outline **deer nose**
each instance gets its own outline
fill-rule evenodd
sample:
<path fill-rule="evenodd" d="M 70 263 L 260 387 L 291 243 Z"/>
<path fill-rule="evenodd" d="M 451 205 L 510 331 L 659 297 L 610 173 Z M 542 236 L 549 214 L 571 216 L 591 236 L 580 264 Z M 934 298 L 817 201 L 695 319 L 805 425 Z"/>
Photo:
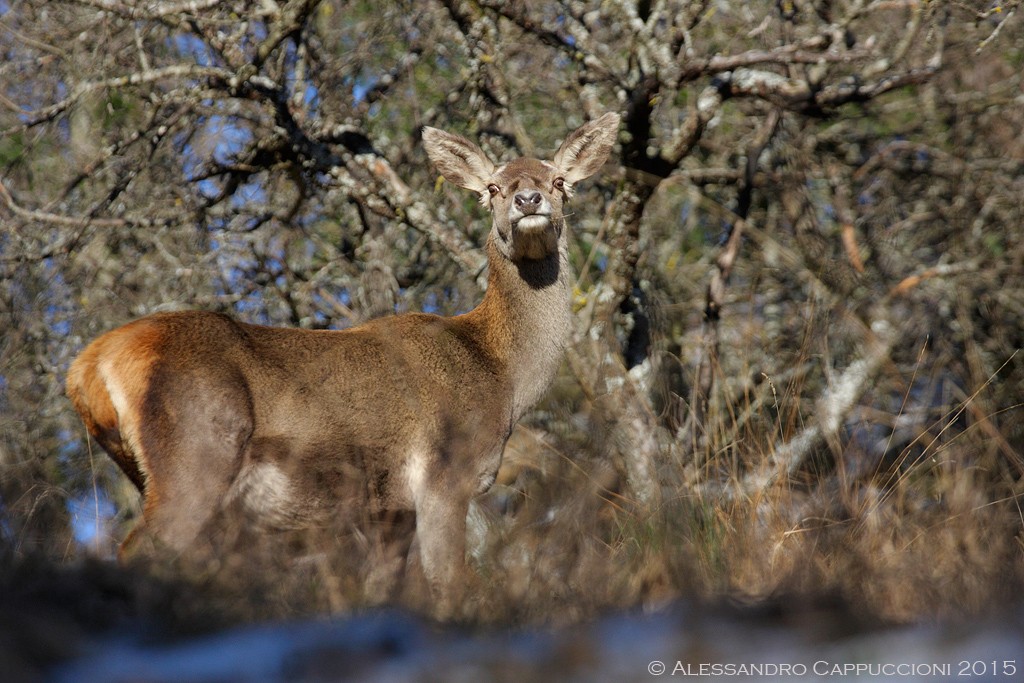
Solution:
<path fill-rule="evenodd" d="M 542 196 L 540 192 L 535 190 L 525 190 L 516 193 L 514 196 L 514 202 L 517 209 L 524 214 L 531 214 L 536 213 L 542 204 Z"/>

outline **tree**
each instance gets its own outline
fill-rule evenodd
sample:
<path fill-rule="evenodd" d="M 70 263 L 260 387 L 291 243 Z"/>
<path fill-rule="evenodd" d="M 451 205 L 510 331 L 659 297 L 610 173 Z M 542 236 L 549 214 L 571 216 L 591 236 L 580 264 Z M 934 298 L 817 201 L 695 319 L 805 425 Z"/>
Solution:
<path fill-rule="evenodd" d="M 530 425 L 547 439 L 526 462 L 543 462 L 552 443 L 586 463 L 599 494 L 642 517 L 673 514 L 680 495 L 715 501 L 756 498 L 784 484 L 801 485 L 816 510 L 840 482 L 875 482 L 889 491 L 930 457 L 938 470 L 981 467 L 987 501 L 1017 494 L 1024 467 L 1016 415 L 1021 377 L 1021 167 L 1020 58 L 1024 54 L 1017 5 L 862 0 L 781 2 L 357 2 L 30 0 L 0 8 L 3 96 L 0 130 L 4 331 L 0 343 L 0 400 L 4 403 L 3 506 L 17 543 L 49 545 L 66 497 L 117 481 L 110 468 L 85 464 L 87 447 L 59 387 L 69 359 L 89 338 L 131 318 L 166 307 L 213 307 L 257 322 L 336 328 L 399 309 L 457 312 L 473 306 L 484 283 L 480 210 L 435 178 L 418 143 L 423 124 L 464 132 L 495 157 L 551 153 L 563 133 L 611 108 L 624 114 L 618 171 L 607 171 L 577 197 L 578 329 L 564 377 Z"/>

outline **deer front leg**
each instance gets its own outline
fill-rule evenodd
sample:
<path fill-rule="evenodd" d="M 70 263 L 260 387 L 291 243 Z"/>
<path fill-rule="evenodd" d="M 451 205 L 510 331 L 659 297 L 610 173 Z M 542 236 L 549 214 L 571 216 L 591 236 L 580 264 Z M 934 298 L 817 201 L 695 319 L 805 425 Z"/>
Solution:
<path fill-rule="evenodd" d="M 416 500 L 416 532 L 422 569 L 428 585 L 436 616 L 442 620 L 454 616 L 458 603 L 463 596 L 462 585 L 465 576 L 466 518 L 469 502 L 468 496 L 460 495 L 456 487 L 448 488 L 440 486 L 425 487 Z"/>

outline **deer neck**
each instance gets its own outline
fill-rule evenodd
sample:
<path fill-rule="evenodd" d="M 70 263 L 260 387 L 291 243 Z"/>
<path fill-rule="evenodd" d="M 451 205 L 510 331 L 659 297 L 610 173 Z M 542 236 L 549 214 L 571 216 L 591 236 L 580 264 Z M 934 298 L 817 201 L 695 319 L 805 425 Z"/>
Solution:
<path fill-rule="evenodd" d="M 487 291 L 481 304 L 469 314 L 477 322 L 485 345 L 509 374 L 513 383 L 512 420 L 516 420 L 540 398 L 552 381 L 562 360 L 565 345 L 571 331 L 571 281 L 566 243 L 561 240 L 557 251 L 543 259 L 512 262 L 500 254 L 492 241 L 488 241 L 489 274 Z"/>

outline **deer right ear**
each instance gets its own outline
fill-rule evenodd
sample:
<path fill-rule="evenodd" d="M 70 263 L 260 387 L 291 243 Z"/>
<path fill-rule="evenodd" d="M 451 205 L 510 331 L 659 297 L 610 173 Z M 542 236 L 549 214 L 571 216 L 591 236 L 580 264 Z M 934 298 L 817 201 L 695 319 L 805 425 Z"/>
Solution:
<path fill-rule="evenodd" d="M 460 187 L 474 191 L 485 197 L 488 193 L 488 186 L 494 171 L 494 165 L 477 145 L 460 136 L 448 133 L 432 127 L 424 127 L 422 134 L 425 149 L 430 159 L 440 174 L 447 180 Z"/>

